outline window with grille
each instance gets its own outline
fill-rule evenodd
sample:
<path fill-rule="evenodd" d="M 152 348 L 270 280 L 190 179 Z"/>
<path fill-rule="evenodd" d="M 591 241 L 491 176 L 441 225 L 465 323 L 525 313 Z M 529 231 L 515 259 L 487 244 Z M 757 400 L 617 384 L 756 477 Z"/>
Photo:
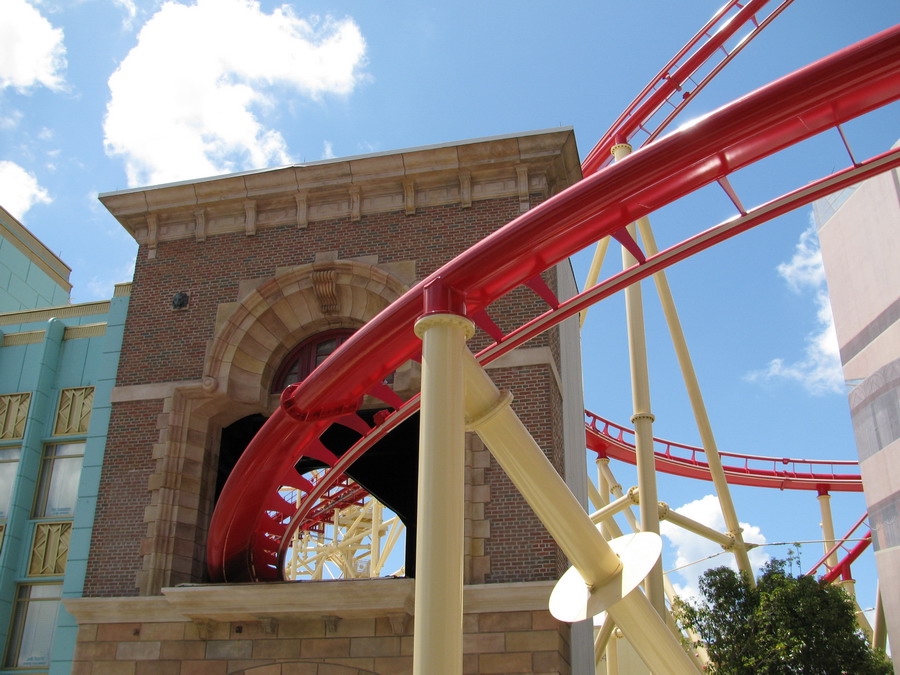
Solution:
<path fill-rule="evenodd" d="M 49 444 L 45 446 L 40 479 L 33 517 L 38 518 L 72 518 L 74 515 L 85 446 L 83 442 Z"/>
<path fill-rule="evenodd" d="M 336 329 L 317 334 L 303 341 L 287 355 L 276 373 L 271 390 L 274 393 L 280 393 L 289 385 L 303 380 L 353 333 L 353 329 Z"/>
<path fill-rule="evenodd" d="M 13 491 L 15 485 L 17 472 L 21 453 L 21 447 L 8 446 L 0 448 L 0 521 L 5 521 L 9 516 L 9 511 L 11 507 Z"/>

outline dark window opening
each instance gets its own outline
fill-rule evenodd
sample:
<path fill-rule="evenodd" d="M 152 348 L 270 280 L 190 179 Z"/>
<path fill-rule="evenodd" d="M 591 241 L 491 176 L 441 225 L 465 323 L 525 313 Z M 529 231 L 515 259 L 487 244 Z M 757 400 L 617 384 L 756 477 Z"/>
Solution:
<path fill-rule="evenodd" d="M 353 464 L 347 472 L 348 476 L 399 517 L 406 529 L 405 570 L 407 577 L 415 577 L 416 511 L 418 473 L 418 440 L 419 426 L 418 415 L 414 415 L 379 442 Z M 353 329 L 336 329 L 315 335 L 303 341 L 284 358 L 273 379 L 272 392 L 279 393 L 288 385 L 303 380 L 353 333 Z M 265 422 L 266 417 L 256 414 L 238 420 L 222 430 L 215 493 L 216 501 L 244 450 Z M 359 438 L 359 433 L 335 423 L 321 437 L 322 443 L 337 457 L 342 456 Z M 322 461 L 304 457 L 294 466 L 300 475 L 327 467 Z M 360 411 L 359 415 L 371 426 L 378 409 Z M 384 381 L 390 385 L 393 379 L 392 375 Z"/>
<path fill-rule="evenodd" d="M 406 577 L 415 577 L 415 560 L 417 504 L 419 419 L 417 414 L 401 424 L 351 465 L 346 474 L 400 518 L 406 529 L 406 539 L 404 559 Z M 262 415 L 252 415 L 237 421 L 222 431 L 216 490 L 216 500 L 243 451 L 266 420 Z M 339 458 L 359 439 L 359 433 L 335 423 L 321 437 L 322 444 Z M 302 458 L 294 467 L 300 476 L 327 466 L 322 462 L 312 458 Z M 371 425 L 378 410 L 366 410 L 357 413 Z"/>

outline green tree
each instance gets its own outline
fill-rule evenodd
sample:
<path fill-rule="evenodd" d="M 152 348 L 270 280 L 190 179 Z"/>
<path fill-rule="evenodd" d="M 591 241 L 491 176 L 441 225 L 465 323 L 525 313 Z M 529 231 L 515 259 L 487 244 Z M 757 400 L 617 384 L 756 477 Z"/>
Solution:
<path fill-rule="evenodd" d="M 701 600 L 697 602 L 677 602 L 676 611 L 683 626 L 694 630 L 701 638 L 712 662 L 709 672 L 720 675 L 767 674 L 836 675 L 845 673 L 855 675 L 880 675 L 893 673 L 890 662 L 884 655 L 871 650 L 856 624 L 853 602 L 840 587 L 822 584 L 813 577 L 791 575 L 786 569 L 788 561 L 774 560 L 766 565 L 754 589 L 743 577 L 725 566 L 707 571 L 700 580 Z"/>

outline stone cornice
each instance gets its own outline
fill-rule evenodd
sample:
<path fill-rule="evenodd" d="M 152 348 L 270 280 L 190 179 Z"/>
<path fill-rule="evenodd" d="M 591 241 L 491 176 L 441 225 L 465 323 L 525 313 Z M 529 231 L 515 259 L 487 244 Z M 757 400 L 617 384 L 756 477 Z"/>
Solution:
<path fill-rule="evenodd" d="M 582 177 L 573 131 L 569 128 L 550 130 L 332 160 L 104 194 L 99 199 L 137 241 L 152 250 L 160 242 L 189 238 L 201 241 L 218 234 L 239 232 L 250 236 L 260 229 L 285 225 L 303 228 L 311 222 L 344 218 L 355 220 L 367 215 L 389 212 L 415 213 L 418 208 L 451 204 L 471 205 L 473 201 L 518 195 L 524 211 L 530 194 L 553 195 Z"/>
<path fill-rule="evenodd" d="M 53 318 L 68 318 L 107 314 L 110 310 L 110 300 L 99 301 L 19 311 L 0 314 L 0 326 L 44 322 Z"/>

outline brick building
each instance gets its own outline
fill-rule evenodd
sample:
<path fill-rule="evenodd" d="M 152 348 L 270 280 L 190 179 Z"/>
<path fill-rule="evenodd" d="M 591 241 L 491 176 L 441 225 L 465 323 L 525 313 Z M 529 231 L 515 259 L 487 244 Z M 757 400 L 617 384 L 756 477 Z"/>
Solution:
<path fill-rule="evenodd" d="M 277 406 L 279 379 L 297 349 L 320 336 L 340 335 L 361 326 L 418 281 L 519 214 L 581 178 L 573 131 L 566 128 L 279 168 L 101 195 L 103 203 L 140 245 L 111 408 L 109 432 L 82 599 L 65 602 L 80 625 L 74 673 L 399 673 L 411 671 L 413 578 L 299 583 L 286 582 L 228 585 L 207 583 L 205 542 L 220 479 L 233 465 L 234 428 L 256 425 Z M 573 665 L 590 658 L 590 627 L 561 624 L 548 615 L 546 598 L 567 564 L 557 546 L 474 435 L 467 443 L 465 672 L 473 673 L 568 673 Z M 577 496 L 585 494 L 578 327 L 570 321 L 490 364 L 492 378 L 515 395 L 513 407 Z M 415 502 L 415 451 L 384 453 L 395 470 L 382 496 L 387 504 Z M 530 290 L 518 289 L 491 307 L 491 319 L 510 329 L 546 308 Z M 392 387 L 405 398 L 417 389 L 418 366 L 410 361 L 395 372 Z M 562 298 L 576 291 L 567 263 L 545 274 L 545 282 Z M 492 341 L 480 332 L 469 343 L 474 351 Z M 404 514 L 413 533 L 415 511 Z"/>

